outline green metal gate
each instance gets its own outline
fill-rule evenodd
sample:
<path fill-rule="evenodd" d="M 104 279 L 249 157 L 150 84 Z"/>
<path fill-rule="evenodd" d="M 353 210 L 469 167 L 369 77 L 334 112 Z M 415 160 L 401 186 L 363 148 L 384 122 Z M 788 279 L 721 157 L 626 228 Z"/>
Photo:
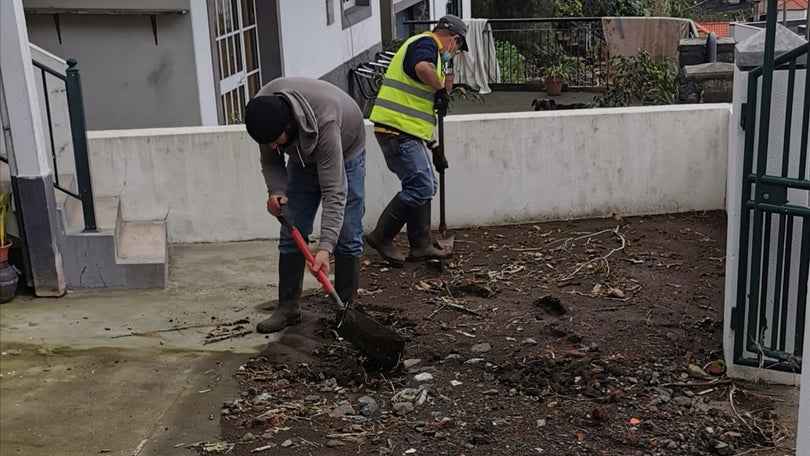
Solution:
<path fill-rule="evenodd" d="M 806 74 L 806 63 L 800 64 L 800 59 L 808 54 L 808 43 L 775 58 L 776 20 L 776 0 L 768 0 L 768 13 L 763 65 L 748 72 L 747 103 L 743 104 L 742 121 L 745 132 L 737 293 L 736 305 L 732 311 L 731 325 L 734 332 L 734 364 L 766 368 L 800 373 L 806 313 L 810 259 L 810 181 L 808 174 L 808 130 L 810 126 L 810 78 Z M 771 128 L 771 119 L 784 118 L 784 132 Z M 797 84 L 797 70 L 805 70 L 804 84 Z M 784 90 L 774 92 L 775 76 Z M 771 107 L 784 104 L 784 112 Z M 792 130 L 794 125 L 800 126 L 800 132 Z M 782 133 L 782 141 L 774 140 Z M 774 142 L 782 142 L 776 148 Z"/>

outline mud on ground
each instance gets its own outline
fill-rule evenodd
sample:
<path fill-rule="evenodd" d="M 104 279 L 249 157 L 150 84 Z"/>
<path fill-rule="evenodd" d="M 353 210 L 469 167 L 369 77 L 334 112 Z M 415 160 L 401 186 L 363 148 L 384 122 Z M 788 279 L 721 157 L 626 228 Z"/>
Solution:
<path fill-rule="evenodd" d="M 722 211 L 673 215 L 602 219 L 455 230 L 455 254 L 452 261 L 408 264 L 403 269 L 389 268 L 373 250 L 364 254 L 359 306 L 376 320 L 394 328 L 408 341 L 403 362 L 398 370 L 382 372 L 364 364 L 364 358 L 332 331 L 333 305 L 321 292 L 303 301 L 304 320 L 235 373 L 243 393 L 222 406 L 222 439 L 197 445 L 201 454 L 374 454 L 484 455 L 501 454 L 711 455 L 742 454 L 779 455 L 792 453 L 794 432 L 775 411 L 771 389 L 725 378 L 722 357 L 722 328 L 726 219 Z"/>

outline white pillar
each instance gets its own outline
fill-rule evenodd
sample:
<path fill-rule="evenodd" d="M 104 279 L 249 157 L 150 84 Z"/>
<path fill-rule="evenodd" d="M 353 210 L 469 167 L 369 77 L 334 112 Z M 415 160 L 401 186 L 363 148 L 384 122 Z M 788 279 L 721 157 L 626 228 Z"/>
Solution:
<path fill-rule="evenodd" d="M 9 159 L 11 183 L 15 198 L 15 207 L 17 215 L 22 217 L 24 227 L 21 233 L 26 260 L 25 269 L 37 296 L 59 296 L 65 293 L 64 274 L 59 246 L 60 236 L 48 149 L 45 142 L 24 14 L 22 0 L 0 0 L 0 117 L 2 121 L 3 140 Z"/>
<path fill-rule="evenodd" d="M 19 151 L 10 155 L 9 159 L 12 175 L 19 177 L 39 177 L 49 175 L 50 171 L 42 126 L 35 82 L 33 76 L 31 55 L 21 0 L 2 0 L 0 4 L 0 34 L 2 38 L 0 46 L 0 81 L 6 106 L 3 125 L 11 130 L 4 129 L 4 138 L 8 151 Z"/>
<path fill-rule="evenodd" d="M 800 385 L 799 414 L 798 424 L 796 432 L 796 456 L 810 456 L 810 366 L 803 364 L 803 372 Z M 810 318 L 806 318 L 805 322 L 803 352 L 803 357 L 806 358 L 810 352 Z M 810 303 L 810 287 L 808 287 L 808 293 L 807 302 Z"/>
<path fill-rule="evenodd" d="M 200 109 L 201 125 L 206 126 L 218 125 L 217 94 L 215 86 L 208 12 L 207 3 L 198 1 L 190 1 L 190 12 L 194 53 Z"/>

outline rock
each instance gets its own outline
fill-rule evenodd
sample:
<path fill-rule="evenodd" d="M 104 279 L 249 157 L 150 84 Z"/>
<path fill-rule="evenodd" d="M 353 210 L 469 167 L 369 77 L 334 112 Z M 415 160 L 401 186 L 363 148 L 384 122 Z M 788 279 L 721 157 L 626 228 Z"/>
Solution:
<path fill-rule="evenodd" d="M 361 405 L 360 412 L 363 415 L 369 417 L 373 415 L 379 408 L 377 401 L 373 398 L 369 396 L 363 396 L 358 399 L 358 403 Z"/>
<path fill-rule="evenodd" d="M 255 435 L 249 432 L 245 434 L 244 434 L 241 440 L 243 442 L 251 442 L 256 440 L 256 439 Z"/>
<path fill-rule="evenodd" d="M 449 417 L 444 417 L 435 425 L 441 429 L 444 429 L 455 428 L 455 423 L 453 419 Z"/>
<path fill-rule="evenodd" d="M 463 382 L 455 380 L 451 380 L 450 383 L 453 387 L 459 386 L 463 384 Z"/>
<path fill-rule="evenodd" d="M 422 361 L 421 359 L 407 359 L 403 361 L 403 366 L 406 370 L 414 366 Z"/>
<path fill-rule="evenodd" d="M 339 418 L 345 415 L 353 415 L 357 413 L 352 406 L 348 402 L 342 401 L 338 406 L 329 413 L 329 416 L 333 418 Z"/>
<path fill-rule="evenodd" d="M 430 381 L 434 380 L 432 374 L 425 372 L 418 374 L 413 378 L 418 382 L 424 382 Z"/>
<path fill-rule="evenodd" d="M 692 399 L 684 396 L 679 396 L 675 398 L 674 397 L 673 402 L 674 404 L 680 407 L 689 408 L 691 408 L 693 402 Z"/>
<path fill-rule="evenodd" d="M 252 425 L 255 427 L 259 427 L 263 426 L 267 424 L 267 419 L 263 417 L 259 416 L 255 416 L 252 421 Z"/>
<path fill-rule="evenodd" d="M 336 448 L 341 447 L 346 445 L 345 443 L 339 440 L 337 440 L 333 439 L 326 442 L 326 446 L 330 448 Z"/>
<path fill-rule="evenodd" d="M 609 419 L 607 411 L 603 406 L 599 405 L 594 408 L 591 414 L 591 418 L 596 421 L 607 422 Z"/>
<path fill-rule="evenodd" d="M 539 427 L 544 427 L 546 424 L 546 419 L 538 419 L 536 422 L 536 426 Z"/>
<path fill-rule="evenodd" d="M 537 341 L 531 338 L 526 338 L 521 341 L 521 345 L 537 345 L 538 343 Z"/>
<path fill-rule="evenodd" d="M 485 342 L 485 343 L 476 344 L 471 347 L 471 351 L 474 353 L 484 353 L 489 352 L 492 348 L 490 344 Z"/>
<path fill-rule="evenodd" d="M 687 373 L 691 376 L 695 378 L 703 379 L 711 376 L 700 367 L 694 364 L 690 363 L 687 367 Z"/>
<path fill-rule="evenodd" d="M 262 434 L 262 439 L 267 440 L 274 438 L 274 434 L 269 432 L 265 432 L 267 433 Z"/>
<path fill-rule="evenodd" d="M 410 402 L 401 402 L 393 404 L 394 413 L 399 416 L 403 416 L 413 411 L 416 407 Z"/>
<path fill-rule="evenodd" d="M 731 455 L 735 452 L 733 446 L 725 442 L 720 441 L 715 444 L 713 449 L 716 454 L 723 456 Z"/>
<path fill-rule="evenodd" d="M 287 448 L 292 446 L 293 445 L 293 441 L 291 439 L 287 439 L 281 443 L 281 447 Z"/>
<path fill-rule="evenodd" d="M 610 289 L 607 294 L 607 296 L 615 298 L 623 299 L 625 296 L 624 292 L 621 289 L 617 288 L 610 288 Z"/>

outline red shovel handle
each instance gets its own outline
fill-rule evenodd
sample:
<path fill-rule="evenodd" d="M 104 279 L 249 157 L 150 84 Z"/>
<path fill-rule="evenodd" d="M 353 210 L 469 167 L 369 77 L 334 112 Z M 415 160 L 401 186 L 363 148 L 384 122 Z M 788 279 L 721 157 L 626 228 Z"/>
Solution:
<path fill-rule="evenodd" d="M 314 258 L 306 242 L 298 229 L 294 227 L 284 215 L 282 215 L 277 217 L 280 223 L 291 231 L 294 240 L 300 251 L 304 256 L 308 264 L 314 264 Z M 328 294 L 334 294 L 335 292 L 334 288 L 323 269 L 317 271 L 317 278 Z"/>

